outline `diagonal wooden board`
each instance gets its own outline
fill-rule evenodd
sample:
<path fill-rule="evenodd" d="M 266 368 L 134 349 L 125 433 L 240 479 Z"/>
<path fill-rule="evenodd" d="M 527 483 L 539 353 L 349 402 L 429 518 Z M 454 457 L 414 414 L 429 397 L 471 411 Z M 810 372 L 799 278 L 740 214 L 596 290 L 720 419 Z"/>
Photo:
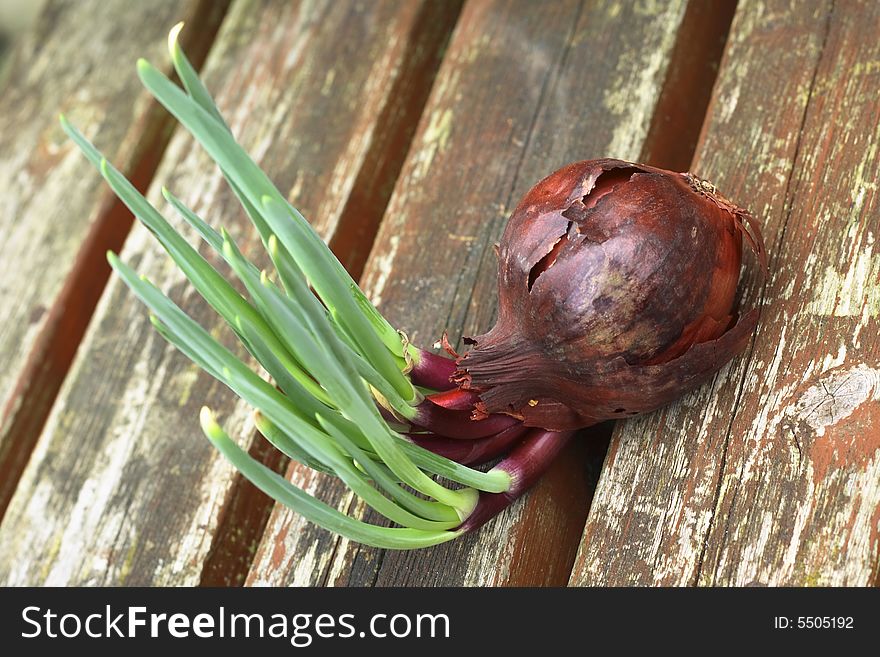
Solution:
<path fill-rule="evenodd" d="M 770 252 L 771 279 L 762 287 L 750 272 L 745 287 L 746 304 L 763 299 L 761 321 L 753 346 L 710 384 L 664 411 L 620 426 L 614 437 L 587 524 L 571 583 L 578 585 L 875 585 L 880 559 L 880 263 L 875 242 L 880 234 L 877 182 L 880 103 L 876 91 L 880 82 L 880 8 L 875 2 L 774 2 L 740 4 L 695 163 L 696 171 L 751 208 L 763 222 Z"/>
<path fill-rule="evenodd" d="M 362 280 L 366 290 L 395 324 L 405 329 L 416 344 L 430 345 L 446 327 L 453 338 L 485 332 L 495 313 L 494 245 L 514 204 L 534 182 L 568 161 L 608 155 L 637 160 L 642 152 L 685 10 L 685 2 L 659 3 L 651 7 L 618 2 L 562 2 L 550 4 L 484 1 L 466 4 Z M 575 445 L 530 495 L 477 534 L 433 549 L 408 553 L 373 550 L 331 537 L 279 506 L 274 510 L 248 580 L 251 585 L 420 585 L 557 584 L 566 582 L 590 498 L 584 470 L 587 440 Z M 289 473 L 299 484 L 348 508 L 350 500 L 340 489 L 293 466 Z"/>
<path fill-rule="evenodd" d="M 104 294 L 87 337 L 0 528 L 0 580 L 7 584 L 199 584 L 221 516 L 241 481 L 201 435 L 197 420 L 198 408 L 206 403 L 218 410 L 229 429 L 248 443 L 253 433 L 248 410 L 223 389 L 166 346 L 151 328 L 144 309 L 115 278 Z M 352 197 L 372 199 L 380 212 L 394 178 L 394 148 L 406 143 L 407 124 L 414 131 L 419 95 L 427 95 L 442 44 L 458 11 L 456 4 L 386 1 L 361 4 L 326 1 L 281 3 L 244 0 L 233 4 L 206 65 L 205 78 L 236 135 L 293 201 L 315 220 L 317 229 L 329 239 L 352 211 L 367 216 L 377 208 L 348 206 Z M 181 132 L 173 140 L 149 196 L 158 203 L 161 182 L 217 226 L 226 226 L 248 252 L 254 252 L 258 240 L 207 157 Z M 167 291 L 204 325 L 219 330 L 218 321 L 197 299 L 144 229 L 137 227 L 127 241 L 122 257 Z M 98 117 L 72 116 L 89 133 Z M 69 168 L 87 171 L 85 160 L 71 160 Z M 352 192 L 356 183 L 375 187 Z M 168 57 L 148 49 L 158 62 Z M 155 37 L 164 46 L 164 33 Z"/>
<path fill-rule="evenodd" d="M 99 257 L 84 263 L 86 253 L 100 254 L 126 231 L 125 220 L 113 222 L 118 207 L 96 171 L 83 169 L 81 157 L 58 126 L 59 111 L 86 128 L 88 135 L 111 156 L 121 169 L 138 179 L 166 144 L 169 124 L 130 72 L 138 56 L 161 57 L 167 27 L 180 20 L 198 21 L 209 36 L 222 18 L 224 3 L 209 7 L 195 0 L 163 0 L 148 4 L 113 0 L 70 3 L 51 1 L 46 4 L 34 28 L 22 36 L 10 57 L 0 100 L 0 197 L 0 303 L 4 309 L 4 320 L 0 325 L 0 511 L 1 517 L 77 345 L 74 334 L 81 334 L 110 268 Z M 186 40 L 198 62 L 206 47 L 197 34 Z M 71 286 L 73 279 L 82 283 L 77 289 Z"/>

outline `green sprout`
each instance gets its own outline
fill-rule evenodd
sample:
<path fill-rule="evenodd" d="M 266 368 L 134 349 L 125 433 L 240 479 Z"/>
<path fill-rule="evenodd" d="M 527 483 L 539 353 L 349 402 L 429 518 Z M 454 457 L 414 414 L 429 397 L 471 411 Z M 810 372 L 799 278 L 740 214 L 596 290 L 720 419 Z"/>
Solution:
<path fill-rule="evenodd" d="M 182 89 L 143 59 L 137 63 L 138 74 L 146 89 L 188 130 L 215 161 L 260 236 L 275 271 L 263 272 L 246 259 L 227 232 L 214 229 L 165 188 L 162 196 L 224 261 L 247 291 L 244 296 L 168 223 L 161 213 L 62 116 L 62 127 L 134 215 L 148 228 L 198 292 L 269 375 L 271 383 L 251 369 L 154 286 L 110 253 L 107 257 L 113 269 L 150 310 L 153 325 L 167 341 L 254 408 L 257 428 L 282 453 L 303 465 L 338 478 L 364 502 L 396 526 L 372 525 L 344 514 L 297 487 L 248 455 L 227 435 L 208 408 L 201 409 L 201 426 L 208 439 L 239 471 L 265 493 L 312 522 L 355 541 L 382 548 L 411 549 L 443 543 L 463 533 L 457 529 L 475 507 L 480 492 L 503 493 L 511 488 L 511 476 L 503 470 L 477 471 L 421 448 L 398 431 L 413 417 L 424 396 L 406 374 L 416 354 L 372 304 L 302 215 L 295 209 L 236 141 L 178 42 L 180 24 L 169 34 L 169 49 Z M 386 417 L 401 418 L 401 425 Z"/>

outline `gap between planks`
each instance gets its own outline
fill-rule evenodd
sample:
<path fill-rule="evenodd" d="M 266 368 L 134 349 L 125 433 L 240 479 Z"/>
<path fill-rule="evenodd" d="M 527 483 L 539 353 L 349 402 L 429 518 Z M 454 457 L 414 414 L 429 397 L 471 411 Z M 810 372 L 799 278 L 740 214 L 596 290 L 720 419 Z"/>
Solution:
<path fill-rule="evenodd" d="M 73 266 L 52 306 L 15 384 L 7 406 L 3 411 L 4 450 L 0 450 L 0 521 L 3 516 L 39 437 L 108 280 L 111 270 L 105 259 L 106 251 L 120 251 L 133 225 L 133 217 L 123 203 L 107 189 L 102 200 L 102 208 L 78 250 Z M 174 131 L 175 120 L 153 99 L 143 120 L 144 127 L 138 156 L 123 172 L 141 193 L 146 193 Z M 196 69 L 201 68 L 232 0 L 200 0 L 190 19 L 199 29 L 185 30 L 181 36 L 181 43 Z"/>
<path fill-rule="evenodd" d="M 402 60 L 404 68 L 396 79 L 389 94 L 390 101 L 377 116 L 378 130 L 369 148 L 329 243 L 331 249 L 355 280 L 360 279 L 396 182 L 408 152 L 441 62 L 444 51 L 458 19 L 464 0 L 447 0 L 442 12 L 428 4 L 422 6 L 413 24 Z M 254 557 L 254 547 L 260 541 L 275 502 L 237 472 L 228 492 L 208 556 L 201 571 L 200 586 L 240 586 L 244 584 Z M 257 433 L 249 451 L 251 456 L 283 475 L 290 461 Z"/>

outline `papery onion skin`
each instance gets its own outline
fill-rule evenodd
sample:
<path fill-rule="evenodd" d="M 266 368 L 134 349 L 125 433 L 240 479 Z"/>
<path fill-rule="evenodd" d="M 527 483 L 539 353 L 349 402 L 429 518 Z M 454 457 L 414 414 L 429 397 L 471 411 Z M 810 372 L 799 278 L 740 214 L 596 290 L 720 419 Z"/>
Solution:
<path fill-rule="evenodd" d="M 523 419 L 524 425 L 559 431 L 581 428 L 605 420 L 654 410 L 701 384 L 747 345 L 758 318 L 755 310 L 736 320 L 733 311 L 741 264 L 741 244 L 744 236 L 766 269 L 766 258 L 760 234 L 749 214 L 723 198 L 707 183 L 693 176 L 617 160 L 605 159 L 574 163 L 555 172 L 532 188 L 511 215 L 499 248 L 499 318 L 491 331 L 470 341 L 474 346 L 460 359 L 455 378 L 461 387 L 479 393 L 485 413 L 507 413 Z"/>

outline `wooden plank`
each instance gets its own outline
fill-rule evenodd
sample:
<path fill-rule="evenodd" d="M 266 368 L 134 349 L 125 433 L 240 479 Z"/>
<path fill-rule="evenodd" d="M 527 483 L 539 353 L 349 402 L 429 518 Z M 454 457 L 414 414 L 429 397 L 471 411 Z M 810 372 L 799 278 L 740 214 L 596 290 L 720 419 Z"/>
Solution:
<path fill-rule="evenodd" d="M 495 311 L 495 260 L 491 251 L 515 202 L 539 178 L 571 160 L 609 155 L 636 160 L 642 151 L 685 12 L 685 2 L 659 3 L 650 7 L 619 2 L 567 2 L 547 3 L 483 1 L 467 2 L 365 272 L 364 287 L 395 325 L 402 326 L 417 344 L 428 346 L 447 328 L 452 338 L 481 333 L 491 325 Z M 409 553 L 376 551 L 328 536 L 280 507 L 274 511 L 248 581 L 252 584 L 343 585 L 560 584 L 567 580 L 589 501 L 590 487 L 584 473 L 589 437 L 573 446 L 529 496 L 478 533 L 433 549 Z M 295 467 L 288 473 L 299 483 L 347 508 L 351 499 Z"/>
<path fill-rule="evenodd" d="M 0 100 L 0 230 L 5 237 L 0 243 L 0 298 L 5 314 L 0 333 L 0 517 L 8 503 L 110 272 L 101 254 L 122 244 L 130 224 L 96 171 L 83 170 L 80 154 L 61 132 L 56 116 L 62 110 L 73 120 L 88 127 L 89 135 L 142 187 L 150 178 L 168 139 L 170 123 L 139 86 L 130 69 L 139 55 L 161 56 L 164 33 L 178 20 L 196 21 L 202 28 L 186 38 L 196 64 L 200 64 L 224 12 L 225 4 L 177 0 L 133 4 L 124 0 L 69 2 L 50 1 L 33 29 L 23 35 L 10 58 Z"/>
<path fill-rule="evenodd" d="M 573 584 L 828 585 L 869 585 L 877 583 L 880 548 L 880 329 L 880 263 L 875 244 L 879 232 L 877 183 L 880 102 L 876 93 L 880 77 L 880 6 L 870 2 L 791 2 L 741 3 L 694 168 L 734 198 L 749 204 L 763 222 L 771 254 L 771 278 L 762 288 L 750 272 L 743 292 L 749 303 L 763 299 L 761 322 L 751 350 L 696 393 L 664 411 L 626 424 L 615 434 L 571 580 Z"/>
<path fill-rule="evenodd" d="M 228 539 L 236 523 L 220 516 L 242 501 L 241 480 L 200 434 L 197 408 L 206 403 L 219 410 L 228 426 L 247 443 L 253 434 L 247 408 L 165 345 L 148 324 L 145 310 L 115 278 L 108 287 L 74 365 L 0 529 L 0 580 L 8 584 L 198 584 L 210 559 L 228 564 L 227 581 L 237 581 L 234 570 L 252 547 L 245 535 L 231 551 L 213 539 L 216 531 Z M 352 198 L 379 199 L 390 194 L 391 182 L 362 169 L 393 171 L 393 161 L 404 157 L 387 149 L 414 127 L 412 99 L 431 82 L 432 62 L 455 17 L 456 4 L 386 1 L 357 4 L 325 1 L 280 3 L 245 0 L 234 3 L 206 65 L 205 78 L 236 135 L 325 236 L 331 237 L 349 212 L 381 213 L 382 207 L 348 207 Z M 158 182 L 164 183 L 215 225 L 227 227 L 248 252 L 254 250 L 258 240 L 214 167 L 185 134 L 175 136 L 150 194 L 158 202 Z M 145 230 L 137 227 L 126 243 L 122 258 L 153 279 L 207 327 L 219 328 L 219 323 L 195 296 Z M 240 512 L 247 516 L 269 507 L 264 501 Z M 358 182 L 376 187 L 353 194 L 353 186 Z M 215 570 L 203 576 L 214 582 L 220 579 Z M 379 117 L 393 118 L 380 126 Z"/>
<path fill-rule="evenodd" d="M 27 0 L 8 0 L 0 5 L 0 92 L 1 92 L 11 70 L 9 66 L 11 53 L 14 43 L 20 39 L 36 22 L 44 3 Z"/>

